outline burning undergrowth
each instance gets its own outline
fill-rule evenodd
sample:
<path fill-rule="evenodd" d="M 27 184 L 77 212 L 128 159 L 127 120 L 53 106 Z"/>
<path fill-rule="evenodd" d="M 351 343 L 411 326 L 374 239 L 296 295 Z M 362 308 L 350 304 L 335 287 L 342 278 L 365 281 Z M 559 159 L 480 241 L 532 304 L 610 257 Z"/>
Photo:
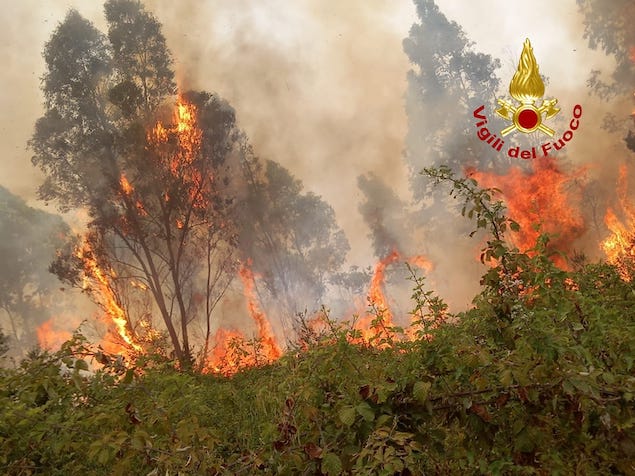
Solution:
<path fill-rule="evenodd" d="M 627 167 L 624 165 L 620 167 L 617 191 L 619 207 L 617 211 L 613 207 L 608 207 L 604 219 L 606 225 L 611 234 L 603 240 L 600 245 L 606 256 L 608 262 L 617 266 L 623 279 L 629 282 L 632 278 L 628 270 L 630 266 L 635 258 L 635 207 L 628 194 Z M 618 219 L 618 213 L 622 218 Z"/>
<path fill-rule="evenodd" d="M 567 268 L 566 256 L 571 256 L 575 248 L 576 240 L 584 235 L 586 227 L 582 211 L 579 207 L 582 194 L 582 186 L 579 182 L 584 180 L 585 168 L 568 173 L 564 172 L 553 157 L 535 159 L 531 164 L 531 171 L 526 171 L 518 167 L 511 167 L 506 174 L 489 173 L 471 169 L 466 170 L 467 175 L 477 180 L 480 186 L 498 189 L 508 209 L 510 217 L 520 225 L 520 232 L 512 235 L 511 239 L 521 252 L 527 252 L 536 247 L 540 234 L 550 234 L 549 250 L 561 254 L 554 254 L 553 259 L 560 267 Z"/>

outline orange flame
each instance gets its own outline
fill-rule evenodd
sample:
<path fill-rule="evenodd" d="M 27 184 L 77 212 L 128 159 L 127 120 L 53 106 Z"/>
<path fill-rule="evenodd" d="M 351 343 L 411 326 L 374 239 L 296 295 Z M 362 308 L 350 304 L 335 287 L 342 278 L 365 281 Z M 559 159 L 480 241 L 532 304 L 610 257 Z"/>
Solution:
<path fill-rule="evenodd" d="M 212 190 L 213 177 L 210 171 L 206 176 L 201 171 L 201 166 L 192 166 L 200 155 L 203 133 L 198 124 L 196 105 L 186 102 L 183 98 L 179 98 L 175 110 L 173 122 L 171 125 L 165 125 L 159 121 L 147 135 L 148 144 L 157 158 L 175 178 L 182 180 L 181 189 L 188 191 L 194 207 L 200 209 L 208 205 Z M 166 189 L 162 195 L 167 203 L 170 199 L 170 195 Z M 176 141 L 170 141 L 171 136 Z M 173 147 L 176 142 L 176 149 Z"/>
<path fill-rule="evenodd" d="M 245 352 L 241 352 L 245 339 L 243 334 L 238 331 L 219 328 L 215 334 L 212 355 L 207 359 L 207 363 L 203 371 L 205 373 L 214 373 L 229 376 L 234 374 L 244 367 L 253 365 L 253 360 L 248 357 L 252 357 Z"/>
<path fill-rule="evenodd" d="M 212 352 L 203 371 L 220 374 L 227 376 L 233 375 L 241 369 L 273 362 L 281 357 L 282 352 L 277 342 L 265 313 L 260 309 L 255 291 L 255 277 L 248 261 L 238 272 L 242 282 L 248 310 L 257 327 L 258 341 L 255 347 L 250 347 L 241 331 L 219 328 L 214 335 Z"/>
<path fill-rule="evenodd" d="M 82 246 L 77 252 L 77 257 L 82 261 L 84 268 L 83 288 L 97 291 L 92 294 L 96 297 L 115 327 L 117 334 L 129 348 L 131 348 L 138 352 L 142 350 L 141 346 L 136 343 L 129 329 L 129 324 L 125 312 L 118 302 L 111 283 L 111 278 L 117 277 L 113 269 L 107 272 L 100 268 L 99 264 L 95 258 L 90 244 L 85 240 Z M 109 350 L 119 353 L 125 353 L 127 349 L 116 349 Z"/>
<path fill-rule="evenodd" d="M 125 176 L 125 175 L 122 174 L 120 178 L 120 183 L 122 190 L 123 191 L 125 195 L 130 196 L 133 192 L 133 188 L 132 186 Z"/>
<path fill-rule="evenodd" d="M 574 207 L 572 203 L 580 203 L 577 193 L 565 187 L 573 180 L 584 176 L 585 169 L 580 169 L 569 175 L 561 171 L 555 162 L 553 157 L 536 158 L 532 163 L 532 173 L 526 173 L 518 167 L 512 167 L 507 175 L 501 175 L 469 169 L 466 173 L 477 180 L 481 186 L 499 188 L 508 208 L 509 216 L 521 226 L 520 232 L 511 235 L 512 242 L 523 252 L 534 248 L 541 233 L 548 233 L 553 236 L 549 248 L 563 252 L 570 252 L 572 243 L 584 233 L 585 225 L 580 211 Z M 554 255 L 554 262 L 563 269 L 567 269 L 567 263 L 560 255 Z M 541 224 L 540 230 L 535 226 Z"/>
<path fill-rule="evenodd" d="M 243 286 L 248 308 L 250 315 L 256 324 L 258 329 L 258 336 L 262 343 L 263 347 L 263 352 L 268 361 L 273 361 L 278 359 L 282 353 L 277 343 L 269 322 L 264 312 L 260 309 L 255 292 L 255 278 L 252 270 L 247 266 L 251 265 L 248 261 L 247 265 L 242 266 L 239 273 Z"/>
<path fill-rule="evenodd" d="M 73 335 L 69 332 L 64 330 L 54 328 L 54 318 L 49 319 L 36 328 L 38 342 L 41 349 L 54 350 L 59 349 L 63 343 L 70 339 Z"/>
<path fill-rule="evenodd" d="M 362 338 L 362 342 L 369 343 L 377 339 L 380 340 L 379 346 L 384 347 L 388 345 L 384 340 L 391 340 L 397 337 L 392 329 L 394 326 L 394 317 L 384 291 L 386 269 L 397 261 L 401 260 L 430 272 L 434 266 L 424 257 L 419 255 L 410 257 L 404 259 L 395 248 L 387 256 L 379 261 L 376 266 L 370 284 L 368 296 L 368 301 L 376 313 L 365 315 L 355 323 L 355 329 L 361 332 Z M 406 338 L 410 337 L 415 334 L 406 333 Z"/>
<path fill-rule="evenodd" d="M 619 170 L 619 175 L 617 191 L 618 198 L 623 214 L 626 219 L 625 223 L 621 222 L 612 208 L 608 208 L 605 217 L 605 223 L 612 234 L 602 241 L 600 245 L 607 257 L 607 261 L 612 264 L 617 266 L 621 277 L 626 281 L 630 281 L 631 278 L 625 266 L 624 260 L 627 259 L 631 260 L 635 259 L 635 207 L 629 200 L 627 186 L 627 169 L 625 165 L 622 165 Z"/>

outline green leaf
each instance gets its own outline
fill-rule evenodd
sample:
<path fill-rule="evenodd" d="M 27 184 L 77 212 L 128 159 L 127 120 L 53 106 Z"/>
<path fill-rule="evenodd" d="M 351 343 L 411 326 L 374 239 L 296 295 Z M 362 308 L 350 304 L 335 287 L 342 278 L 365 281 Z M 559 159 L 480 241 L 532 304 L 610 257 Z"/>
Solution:
<path fill-rule="evenodd" d="M 421 403 L 425 403 L 428 397 L 429 392 L 431 387 L 431 383 L 427 382 L 423 382 L 419 381 L 414 384 L 413 391 L 413 395 L 417 401 Z"/>
<path fill-rule="evenodd" d="M 125 374 L 122 380 L 122 384 L 128 385 L 128 384 L 132 383 L 132 382 L 134 375 L 134 369 L 128 369 Z"/>
<path fill-rule="evenodd" d="M 343 468 L 342 463 L 339 457 L 335 454 L 330 452 L 323 455 L 321 467 L 322 472 L 330 476 L 333 475 L 338 475 L 342 474 Z"/>
<path fill-rule="evenodd" d="M 364 419 L 364 420 L 368 422 L 372 422 L 375 418 L 375 414 L 373 410 L 368 403 L 364 402 L 358 404 L 355 409 Z"/>
<path fill-rule="evenodd" d="M 97 460 L 101 465 L 105 465 L 110 462 L 109 461 L 111 457 L 111 453 L 109 449 L 106 447 L 102 447 L 99 451 L 97 455 Z"/>
<path fill-rule="evenodd" d="M 376 423 L 376 428 L 383 426 L 394 419 L 392 415 L 385 414 L 382 414 L 377 418 Z"/>
<path fill-rule="evenodd" d="M 615 378 L 613 374 L 609 372 L 605 372 L 601 374 L 602 378 L 603 379 L 605 383 L 610 385 L 614 383 L 615 382 Z"/>
<path fill-rule="evenodd" d="M 341 422 L 345 425 L 350 427 L 354 423 L 356 414 L 355 408 L 349 406 L 341 408 L 338 415 Z"/>
<path fill-rule="evenodd" d="M 520 433 L 516 435 L 514 443 L 514 450 L 522 452 L 530 452 L 534 450 L 536 444 L 535 439 L 531 433 L 525 427 Z"/>
<path fill-rule="evenodd" d="M 133 436 L 131 443 L 134 448 L 138 450 L 142 450 L 148 447 L 152 447 L 152 443 L 151 443 L 149 434 L 142 430 L 137 430 Z"/>
<path fill-rule="evenodd" d="M 88 371 L 89 369 L 89 367 L 86 361 L 82 359 L 77 359 L 75 362 L 75 366 L 74 364 L 75 369 L 80 370 Z"/>

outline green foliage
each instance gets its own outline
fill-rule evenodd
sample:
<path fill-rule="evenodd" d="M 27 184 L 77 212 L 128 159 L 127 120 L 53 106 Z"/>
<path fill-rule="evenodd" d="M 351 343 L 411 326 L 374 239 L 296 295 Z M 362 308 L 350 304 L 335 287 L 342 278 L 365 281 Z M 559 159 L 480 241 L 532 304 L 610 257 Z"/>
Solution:
<path fill-rule="evenodd" d="M 545 236 L 531 257 L 508 247 L 504 234 L 514 227 L 500 204 L 491 202 L 491 191 L 478 189 L 472 180 L 457 179 L 443 169 L 426 171 L 434 180 L 450 184 L 454 195 L 464 200 L 466 214 L 490 235 L 482 256 L 495 259 L 482 279 L 483 287 L 470 310 L 453 316 L 443 301 L 427 289 L 422 278 L 412 274 L 414 315 L 425 326 L 418 340 L 382 348 L 350 344 L 358 334 L 347 325 L 326 319 L 325 332 L 305 336 L 302 344 L 271 366 L 249 369 L 230 378 L 173 371 L 157 362 L 127 370 L 115 359 L 93 354 L 106 367 L 87 375 L 84 359 L 91 354 L 78 335 L 57 354 L 35 353 L 18 368 L 0 372 L 0 469 L 5 474 L 352 474 L 633 474 L 635 470 L 635 289 L 609 264 L 591 264 L 570 272 L 557 269 L 544 252 Z"/>

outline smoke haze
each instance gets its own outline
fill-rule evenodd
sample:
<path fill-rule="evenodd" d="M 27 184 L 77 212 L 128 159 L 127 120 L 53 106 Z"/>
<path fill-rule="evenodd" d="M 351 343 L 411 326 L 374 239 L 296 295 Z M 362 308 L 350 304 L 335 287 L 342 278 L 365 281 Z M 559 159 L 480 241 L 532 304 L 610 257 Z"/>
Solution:
<path fill-rule="evenodd" d="M 348 262 L 365 267 L 374 262 L 368 226 L 357 207 L 364 198 L 356 180 L 360 175 L 372 174 L 391 186 L 401 200 L 409 201 L 407 170 L 402 159 L 408 126 L 404 103 L 409 62 L 401 43 L 417 18 L 412 0 L 339 1 L 239 0 L 146 0 L 146 8 L 158 17 L 173 57 L 179 86 L 216 92 L 236 108 L 239 126 L 245 130 L 257 155 L 279 162 L 304 182 L 307 189 L 318 194 L 332 205 L 352 247 Z M 506 94 L 525 37 L 530 37 L 541 72 L 550 78 L 545 96 L 558 98 L 564 118 L 570 118 L 574 103 L 584 104 L 582 127 L 567 149 L 567 160 L 576 165 L 593 164 L 588 173 L 600 183 L 601 193 L 610 193 L 617 174 L 617 165 L 626 153 L 621 143 L 600 128 L 605 112 L 610 109 L 619 117 L 629 115 L 632 103 L 606 104 L 588 96 L 585 84 L 591 69 L 612 69 L 612 60 L 588 49 L 575 2 L 542 1 L 525 3 L 490 0 L 475 3 L 438 0 L 439 6 L 449 19 L 457 21 L 475 44 L 475 50 L 501 58 L 502 94 Z M 28 1 L 3 3 L 4 14 L 0 22 L 0 52 L 9 66 L 2 74 L 0 129 L 4 138 L 1 144 L 0 184 L 37 207 L 36 190 L 43 177 L 30 163 L 30 153 L 25 149 L 36 119 L 42 114 L 39 78 L 44 74 L 43 45 L 70 8 L 74 8 L 105 32 L 101 1 Z M 443 237 L 437 236 L 435 242 L 421 243 L 422 252 L 431 254 L 432 262 L 444 255 Z M 388 224 L 399 211 L 390 209 L 385 213 Z M 457 116 L 457 121 L 471 120 Z"/>

